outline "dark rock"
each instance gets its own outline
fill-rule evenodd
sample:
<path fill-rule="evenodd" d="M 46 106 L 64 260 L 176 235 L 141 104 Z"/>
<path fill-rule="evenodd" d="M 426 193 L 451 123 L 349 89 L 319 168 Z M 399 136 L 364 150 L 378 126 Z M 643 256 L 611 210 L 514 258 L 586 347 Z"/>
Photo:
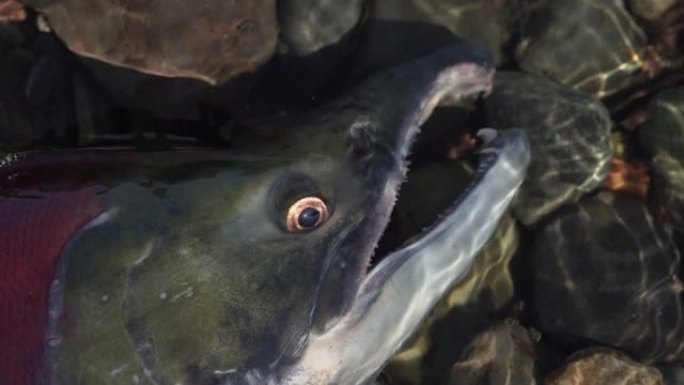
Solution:
<path fill-rule="evenodd" d="M 361 28 L 361 38 L 355 53 L 354 63 L 352 69 L 352 77 L 356 80 L 363 78 L 372 72 L 424 54 L 461 38 L 484 46 L 493 53 L 496 61 L 500 62 L 503 57 L 503 46 L 508 38 L 504 9 L 497 6 L 497 2 L 466 0 L 381 0 L 370 2 L 370 16 Z"/>
<path fill-rule="evenodd" d="M 576 1 L 549 1 L 548 6 L 531 19 L 528 28 L 518 49 L 518 63 L 523 70 L 551 77 L 571 87 L 583 90 L 599 97 L 609 95 L 630 85 L 634 80 L 632 75 L 641 68 L 642 63 L 640 58 L 646 45 L 646 36 L 624 8 L 622 0 L 578 0 Z"/>
<path fill-rule="evenodd" d="M 653 218 L 643 201 L 632 197 L 603 192 L 556 213 L 536 232 L 530 252 L 534 287 L 532 310 L 542 331 L 552 334 L 560 340 L 578 343 L 598 343 L 623 349 L 644 362 L 673 361 L 684 357 L 684 325 L 682 321 L 682 283 L 678 277 L 680 256 L 668 233 Z"/>
<path fill-rule="evenodd" d="M 508 72 L 499 72 L 495 77 L 493 93 L 484 101 L 487 117 L 487 124 L 498 129 L 520 128 L 525 130 L 530 141 L 532 158 L 527 177 L 513 205 L 514 214 L 525 224 L 533 224 L 562 205 L 578 201 L 583 195 L 599 187 L 609 170 L 612 153 L 610 131 L 612 125 L 608 111 L 600 102 L 584 92 L 572 90 L 556 82 L 539 76 Z"/>
<path fill-rule="evenodd" d="M 33 64 L 35 55 L 29 50 L 19 48 L 12 50 L 0 60 L 0 94 L 0 101 L 6 102 L 19 98 L 23 98 L 23 87 L 28 77 L 31 68 Z"/>
<path fill-rule="evenodd" d="M 652 162 L 654 170 L 658 179 L 655 184 L 658 196 L 667 209 L 666 211 L 676 228 L 680 231 L 684 231 L 684 87 L 677 87 L 659 93 L 650 101 L 649 110 L 649 120 L 640 130 L 640 136 L 642 144 L 653 157 Z"/>
<path fill-rule="evenodd" d="M 63 80 L 68 77 L 68 72 L 67 63 L 61 55 L 56 54 L 42 56 L 32 67 L 26 81 L 25 90 L 25 98 L 30 104 L 38 106 L 44 105 L 50 98 L 59 86 L 64 87 Z"/>
<path fill-rule="evenodd" d="M 25 23 L 4 22 L 0 22 L 0 55 L 5 55 L 12 50 L 21 47 L 25 42 L 27 37 L 26 32 Z"/>
<path fill-rule="evenodd" d="M 279 0 L 278 5 L 278 17 L 283 41 L 295 55 L 305 55 L 310 54 L 330 45 L 337 43 L 357 25 L 361 18 L 364 4 L 364 0 L 343 0 L 331 1 L 309 0 Z"/>
<path fill-rule="evenodd" d="M 684 384 L 684 362 L 678 362 L 667 365 L 664 365 L 659 368 L 664 376 L 664 381 L 665 385 L 679 385 Z"/>
<path fill-rule="evenodd" d="M 677 0 L 629 0 L 629 8 L 632 13 L 646 20 L 655 20 L 659 18 L 669 9 L 677 3 Z"/>
<path fill-rule="evenodd" d="M 76 128 L 71 77 L 73 71 L 77 71 L 68 60 L 68 53 L 52 35 L 37 32 L 29 22 L 17 24 L 0 24 L 0 45 L 0 151 L 15 151 L 29 148 L 35 145 L 50 147 L 66 143 L 70 140 Z"/>
<path fill-rule="evenodd" d="M 491 1 L 463 0 L 381 0 L 374 3 L 373 18 L 421 22 L 425 22 L 448 29 L 454 35 L 487 47 L 494 55 L 498 63 L 503 57 L 502 48 L 508 37 L 506 28 L 504 8 Z"/>

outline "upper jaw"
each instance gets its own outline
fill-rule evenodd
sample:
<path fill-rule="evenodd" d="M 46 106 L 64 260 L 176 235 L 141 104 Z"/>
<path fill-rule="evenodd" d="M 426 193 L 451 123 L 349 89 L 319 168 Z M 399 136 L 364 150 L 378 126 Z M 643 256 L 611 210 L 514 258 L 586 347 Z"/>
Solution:
<path fill-rule="evenodd" d="M 351 94 L 351 98 L 362 101 L 357 103 L 365 106 L 356 112 L 359 117 L 355 120 L 366 122 L 366 126 L 370 127 L 375 141 L 386 147 L 388 151 L 394 154 L 398 163 L 402 164 L 408 154 L 421 125 L 431 114 L 437 104 L 449 104 L 462 98 L 490 92 L 493 83 L 494 69 L 493 57 L 485 49 L 466 43 L 456 43 L 382 73 L 373 78 Z"/>

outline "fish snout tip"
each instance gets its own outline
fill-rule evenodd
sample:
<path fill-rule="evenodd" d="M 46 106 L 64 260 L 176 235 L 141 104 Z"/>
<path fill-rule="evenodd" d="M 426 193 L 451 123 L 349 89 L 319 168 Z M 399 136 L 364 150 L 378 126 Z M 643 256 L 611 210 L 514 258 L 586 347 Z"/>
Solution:
<path fill-rule="evenodd" d="M 515 128 L 503 130 L 498 130 L 487 127 L 479 129 L 476 135 L 480 143 L 478 153 L 483 154 L 500 152 L 505 154 L 507 159 L 517 168 L 526 169 L 530 161 L 530 144 L 527 135 L 524 130 Z"/>
<path fill-rule="evenodd" d="M 524 130 L 517 128 L 504 130 L 505 135 L 510 136 L 509 143 L 510 141 L 509 151 L 509 159 L 522 170 L 526 170 L 530 163 L 531 159 L 531 146 L 527 135 Z"/>

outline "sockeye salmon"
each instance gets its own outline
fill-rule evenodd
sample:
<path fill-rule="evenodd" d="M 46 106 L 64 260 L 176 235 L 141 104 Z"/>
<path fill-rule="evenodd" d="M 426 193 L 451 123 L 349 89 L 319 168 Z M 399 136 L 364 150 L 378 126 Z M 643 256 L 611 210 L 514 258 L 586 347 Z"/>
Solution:
<path fill-rule="evenodd" d="M 492 58 L 483 50 L 461 42 L 377 75 L 342 97 L 314 111 L 257 122 L 234 138 L 238 151 L 196 150 L 157 152 L 106 150 L 18 154 L 4 158 L 0 173 L 0 385 L 205 384 L 363 384 L 369 382 L 412 333 L 440 296 L 466 273 L 476 253 L 489 238 L 523 180 L 530 155 L 527 141 L 522 131 L 481 130 L 480 164 L 471 184 L 434 224 L 368 271 L 370 258 L 385 228 L 407 169 L 406 159 L 419 128 L 438 104 L 490 90 L 493 72 Z"/>

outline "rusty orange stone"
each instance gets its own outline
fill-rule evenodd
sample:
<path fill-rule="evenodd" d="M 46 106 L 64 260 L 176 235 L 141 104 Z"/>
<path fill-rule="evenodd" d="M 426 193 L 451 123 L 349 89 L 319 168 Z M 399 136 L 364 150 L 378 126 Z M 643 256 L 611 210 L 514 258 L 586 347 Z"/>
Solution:
<path fill-rule="evenodd" d="M 27 17 L 25 9 L 23 5 L 14 0 L 0 0 L 0 21 L 24 21 Z"/>
<path fill-rule="evenodd" d="M 628 162 L 620 158 L 613 158 L 611 161 L 611 168 L 602 186 L 608 190 L 627 193 L 641 197 L 646 197 L 648 193 L 650 184 L 650 168 L 644 161 L 636 161 Z"/>

